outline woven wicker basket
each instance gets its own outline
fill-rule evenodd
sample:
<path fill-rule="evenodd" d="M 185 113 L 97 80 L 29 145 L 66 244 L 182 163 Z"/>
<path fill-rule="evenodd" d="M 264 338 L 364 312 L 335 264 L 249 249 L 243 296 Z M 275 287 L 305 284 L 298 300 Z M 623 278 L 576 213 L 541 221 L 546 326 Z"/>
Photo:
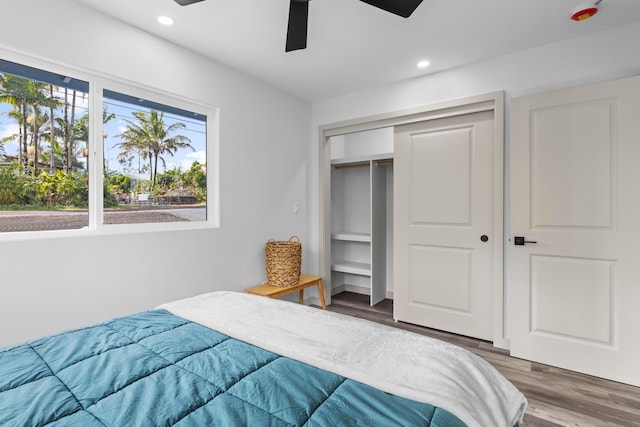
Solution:
<path fill-rule="evenodd" d="M 266 267 L 267 281 L 269 285 L 284 287 L 297 285 L 299 281 L 301 266 L 302 245 L 300 240 L 297 236 L 293 236 L 287 241 L 276 241 L 271 239 L 267 242 L 265 247 L 266 259 Z"/>

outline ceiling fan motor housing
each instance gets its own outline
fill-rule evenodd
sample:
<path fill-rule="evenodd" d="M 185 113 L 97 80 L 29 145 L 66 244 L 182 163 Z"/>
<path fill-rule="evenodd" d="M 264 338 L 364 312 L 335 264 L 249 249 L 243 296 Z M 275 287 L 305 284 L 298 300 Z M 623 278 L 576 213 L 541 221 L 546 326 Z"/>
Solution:
<path fill-rule="evenodd" d="M 199 2 L 204 0 L 175 0 L 176 2 L 177 3 L 182 6 L 185 6 Z"/>

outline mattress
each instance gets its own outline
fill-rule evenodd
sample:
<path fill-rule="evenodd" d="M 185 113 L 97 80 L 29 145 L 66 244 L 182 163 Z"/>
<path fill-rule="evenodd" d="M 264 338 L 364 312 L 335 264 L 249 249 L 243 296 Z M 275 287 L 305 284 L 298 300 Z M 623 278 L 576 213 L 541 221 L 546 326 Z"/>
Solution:
<path fill-rule="evenodd" d="M 375 426 L 426 426 L 503 425 L 511 427 L 521 421 L 526 403 L 523 396 L 487 363 L 463 350 L 438 341 L 427 339 L 428 343 L 445 350 L 446 356 L 434 359 L 424 350 L 424 337 L 300 305 L 232 292 L 217 292 L 170 303 L 153 310 L 44 338 L 0 351 L 0 425 L 57 426 L 159 426 L 163 425 L 294 426 L 368 425 Z M 398 369 L 397 364 L 407 364 L 402 346 L 412 347 L 417 358 L 408 369 Z M 424 365 L 434 366 L 424 373 Z M 459 372 L 452 377 L 449 368 Z"/>

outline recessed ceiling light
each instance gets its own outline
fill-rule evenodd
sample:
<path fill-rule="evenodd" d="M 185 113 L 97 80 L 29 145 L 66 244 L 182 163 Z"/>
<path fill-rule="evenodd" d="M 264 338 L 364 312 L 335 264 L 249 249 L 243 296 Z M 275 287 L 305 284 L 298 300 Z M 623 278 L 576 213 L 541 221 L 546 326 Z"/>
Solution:
<path fill-rule="evenodd" d="M 169 26 L 173 24 L 174 23 L 173 19 L 167 16 L 159 16 L 158 18 L 158 22 L 164 25 Z"/>
<path fill-rule="evenodd" d="M 429 61 L 425 60 L 424 60 L 417 62 L 417 67 L 420 68 L 426 68 L 430 65 Z"/>

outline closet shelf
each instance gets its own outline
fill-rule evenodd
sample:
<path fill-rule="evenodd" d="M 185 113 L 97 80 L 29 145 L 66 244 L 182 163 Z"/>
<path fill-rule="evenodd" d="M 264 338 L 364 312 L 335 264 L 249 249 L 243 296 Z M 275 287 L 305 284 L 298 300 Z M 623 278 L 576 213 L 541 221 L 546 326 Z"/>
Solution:
<path fill-rule="evenodd" d="M 340 233 L 335 233 L 331 235 L 332 240 L 346 241 L 357 242 L 371 242 L 371 234 L 367 233 L 338 232 Z"/>
<path fill-rule="evenodd" d="M 379 153 L 379 154 L 363 156 L 359 157 L 339 158 L 331 160 L 331 164 L 335 166 L 338 165 L 347 165 L 368 164 L 372 161 L 385 160 L 392 160 L 395 154 L 391 153 Z"/>
<path fill-rule="evenodd" d="M 366 276 L 371 276 L 371 265 L 367 263 L 349 262 L 344 261 L 340 262 L 337 262 L 332 265 L 332 271 L 352 274 Z"/>
<path fill-rule="evenodd" d="M 392 220 L 393 216 L 387 214 L 393 199 L 393 152 L 380 152 L 382 147 L 393 148 L 393 135 L 389 134 L 382 139 L 375 138 L 370 141 L 363 136 L 361 147 L 355 143 L 352 147 L 351 154 L 375 151 L 374 153 L 332 159 L 331 178 L 331 256 L 332 286 L 346 289 L 349 285 L 369 294 L 371 306 L 386 298 L 389 276 L 386 271 L 391 265 L 391 252 L 387 244 L 393 225 Z M 345 135 L 344 153 L 348 152 Z"/>

